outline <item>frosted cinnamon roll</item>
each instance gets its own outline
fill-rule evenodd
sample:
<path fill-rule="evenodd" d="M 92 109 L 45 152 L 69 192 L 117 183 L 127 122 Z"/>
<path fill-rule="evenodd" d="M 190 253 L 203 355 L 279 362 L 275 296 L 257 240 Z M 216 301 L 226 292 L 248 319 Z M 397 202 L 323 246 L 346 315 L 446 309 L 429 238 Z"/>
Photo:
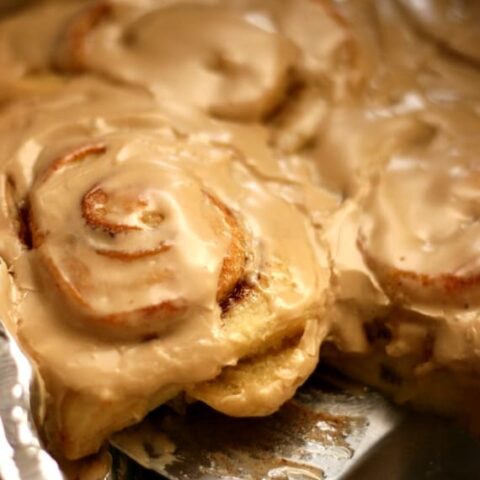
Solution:
<path fill-rule="evenodd" d="M 320 345 L 324 359 L 350 375 L 391 394 L 397 400 L 447 413 L 463 414 L 480 423 L 475 402 L 479 397 L 477 230 L 479 71 L 463 41 L 437 41 L 437 25 L 428 36 L 412 20 L 413 2 L 390 0 L 342 1 L 289 0 L 127 1 L 59 2 L 47 0 L 0 22 L 0 141 L 0 246 L 2 286 L 0 312 L 38 367 L 44 383 L 45 414 L 39 420 L 51 449 L 73 459 L 94 452 L 111 433 L 140 420 L 148 411 L 181 393 L 229 415 L 267 415 L 289 398 L 317 364 Z"/>
<path fill-rule="evenodd" d="M 132 2 L 102 1 L 93 3 L 73 16 L 59 36 L 54 56 L 54 66 L 66 72 L 93 71 L 126 83 L 145 87 L 159 96 L 177 95 L 215 116 L 239 120 L 260 120 L 273 113 L 284 100 L 295 71 L 319 81 L 331 82 L 337 90 L 344 87 L 341 83 L 352 82 L 352 78 L 345 79 L 344 65 L 351 61 L 352 47 L 342 21 L 327 3 L 308 0 L 274 2 L 270 0 L 254 1 L 243 0 L 234 2 L 217 1 L 212 3 L 200 2 L 195 5 L 180 1 L 165 3 L 146 2 L 139 5 Z M 316 38 L 318 34 L 322 34 L 322 42 Z"/>
<path fill-rule="evenodd" d="M 11 328 L 37 365 L 45 388 L 45 416 L 41 421 L 50 448 L 71 460 L 95 452 L 110 433 L 141 419 L 150 410 L 183 390 L 224 412 L 236 415 L 265 415 L 277 409 L 307 377 L 317 364 L 319 346 L 329 326 L 322 318 L 330 276 L 325 252 L 306 215 L 271 189 L 252 166 L 270 161 L 259 137 L 255 146 L 244 143 L 246 132 L 209 119 L 179 104 L 140 111 L 150 101 L 141 95 L 132 95 L 119 110 L 117 94 L 126 92 L 88 79 L 72 83 L 48 99 L 42 96 L 32 112 L 30 103 L 15 105 L 1 117 L 4 126 L 17 124 L 20 132 L 9 141 L 2 176 L 1 253 L 12 275 Z M 260 387 L 223 379 L 233 371 L 237 378 L 253 375 L 247 364 L 270 374 Z M 220 374 L 225 366 L 228 370 L 215 385 L 206 383 Z M 69 121 L 64 120 L 64 106 L 69 105 Z M 267 156 L 250 157 L 255 150 Z"/>
<path fill-rule="evenodd" d="M 480 429 L 480 420 L 474 401 L 480 392 L 480 360 L 478 346 L 480 341 L 478 248 L 478 205 L 476 200 L 480 187 L 476 157 L 480 147 L 477 137 L 471 133 L 480 130 L 480 120 L 475 113 L 451 108 L 423 112 L 419 116 L 429 135 L 395 150 L 383 171 L 374 174 L 371 189 L 349 220 L 354 227 L 357 245 L 351 246 L 350 267 L 365 286 L 355 294 L 351 288 L 334 313 L 337 326 L 337 345 L 327 353 L 333 363 L 347 373 L 389 392 L 399 401 L 466 418 L 474 429 Z M 348 330 L 353 321 L 354 329 Z"/>
<path fill-rule="evenodd" d="M 458 111 L 449 108 L 447 117 L 445 110 L 426 112 L 422 115 L 431 132 L 423 143 L 404 148 L 391 158 L 384 171 L 377 178 L 365 204 L 366 213 L 361 225 L 358 240 L 361 251 L 382 285 L 392 299 L 415 308 L 431 305 L 459 308 L 470 308 L 476 304 L 475 288 L 477 273 L 476 247 L 478 208 L 474 199 L 479 187 L 476 165 L 476 154 L 480 145 L 474 134 L 480 127 L 480 120 L 474 112 Z M 402 201 L 410 196 L 410 201 Z"/>
<path fill-rule="evenodd" d="M 232 212 L 217 197 L 203 189 L 201 184 L 178 168 L 156 159 L 171 154 L 172 145 L 163 152 L 138 151 L 126 152 L 127 158 L 119 160 L 126 140 L 107 137 L 69 148 L 52 161 L 33 185 L 29 199 L 29 224 L 33 246 L 62 294 L 83 313 L 90 329 L 107 329 L 109 334 L 141 338 L 159 335 L 186 317 L 193 316 L 198 308 L 204 308 L 206 291 L 213 291 L 209 274 L 217 285 L 216 300 L 222 302 L 244 274 L 246 258 L 245 235 Z M 93 169 L 95 176 L 88 174 Z"/>

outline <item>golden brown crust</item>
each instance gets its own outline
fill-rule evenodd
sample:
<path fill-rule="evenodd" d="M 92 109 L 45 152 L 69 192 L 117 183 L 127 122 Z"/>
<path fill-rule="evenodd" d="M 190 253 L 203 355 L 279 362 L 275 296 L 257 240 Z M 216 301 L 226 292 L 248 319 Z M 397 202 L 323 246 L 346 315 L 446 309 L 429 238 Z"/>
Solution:
<path fill-rule="evenodd" d="M 226 205 L 213 195 L 206 192 L 207 197 L 221 213 L 223 218 L 223 222 L 216 225 L 217 235 L 228 235 L 229 239 L 229 244 L 222 266 L 220 273 L 217 291 L 217 301 L 220 303 L 226 299 L 228 295 L 242 279 L 245 269 L 247 261 L 246 242 L 244 231 L 232 211 L 226 207 Z"/>
<path fill-rule="evenodd" d="M 57 159 L 53 161 L 45 171 L 40 182 L 45 182 L 57 171 L 65 166 L 75 162 L 84 161 L 89 155 L 99 155 L 105 153 L 107 146 L 103 143 L 95 143 L 91 144 L 88 144 L 72 149 L 66 152 Z"/>

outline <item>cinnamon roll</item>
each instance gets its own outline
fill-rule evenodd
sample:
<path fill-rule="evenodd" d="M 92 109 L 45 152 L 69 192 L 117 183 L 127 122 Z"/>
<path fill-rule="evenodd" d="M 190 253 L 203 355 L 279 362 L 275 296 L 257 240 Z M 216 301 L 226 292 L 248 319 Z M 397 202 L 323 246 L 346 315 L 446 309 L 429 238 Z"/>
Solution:
<path fill-rule="evenodd" d="M 234 2 L 217 1 L 212 3 L 201 2 L 190 4 L 180 1 L 166 4 L 149 2 L 140 4 L 105 1 L 95 2 L 72 16 L 59 36 L 54 53 L 53 62 L 56 67 L 65 72 L 93 71 L 122 82 L 146 88 L 158 96 L 179 96 L 214 116 L 236 120 L 251 121 L 263 119 L 279 108 L 293 79 L 299 75 L 310 77 L 315 82 L 332 82 L 329 87 L 338 91 L 354 80 L 351 75 L 345 79 L 346 65 L 353 60 L 351 40 L 341 20 L 327 3 L 304 0 L 297 2 L 253 1 L 243 0 Z M 323 41 L 313 41 L 308 34 L 313 30 L 322 35 Z"/>
<path fill-rule="evenodd" d="M 72 83 L 49 99 L 42 96 L 31 111 L 28 102 L 3 113 L 3 123 L 17 122 L 21 131 L 11 141 L 4 171 L 2 242 L 1 256 L 7 261 L 18 300 L 12 302 L 16 334 L 38 366 L 45 388 L 45 434 L 51 449 L 71 459 L 95 452 L 110 433 L 139 420 L 150 410 L 183 390 L 220 410 L 237 415 L 265 415 L 289 398 L 315 367 L 320 343 L 328 327 L 322 316 L 329 279 L 327 258 L 306 215 L 271 189 L 256 172 L 269 157 L 250 157 L 252 151 L 262 151 L 261 139 L 242 148 L 245 131 L 208 119 L 189 107 L 152 105 L 144 95 L 132 96 L 130 112 L 126 101 L 117 108 L 119 90 L 88 79 Z M 259 371 L 271 373 L 270 381 L 262 378 L 262 392 L 228 377 L 260 376 Z M 64 120 L 64 105 L 69 105 L 69 121 Z M 219 380 L 203 385 L 221 373 Z"/>
<path fill-rule="evenodd" d="M 480 339 L 480 322 L 478 316 L 478 285 L 479 281 L 477 251 L 478 207 L 476 199 L 480 186 L 475 159 L 480 146 L 472 132 L 480 130 L 480 120 L 475 113 L 451 108 L 424 111 L 414 123 L 420 122 L 429 134 L 396 149 L 383 170 L 373 175 L 371 188 L 357 207 L 353 207 L 343 215 L 342 223 L 332 224 L 330 236 L 348 224 L 355 239 L 336 256 L 343 281 L 341 298 L 333 312 L 335 327 L 336 346 L 328 346 L 324 355 L 340 369 L 393 395 L 400 402 L 468 418 L 471 427 L 478 430 L 480 422 L 474 403 L 480 392 L 478 346 Z M 348 283 L 354 281 L 353 272 L 364 285 L 355 292 Z"/>

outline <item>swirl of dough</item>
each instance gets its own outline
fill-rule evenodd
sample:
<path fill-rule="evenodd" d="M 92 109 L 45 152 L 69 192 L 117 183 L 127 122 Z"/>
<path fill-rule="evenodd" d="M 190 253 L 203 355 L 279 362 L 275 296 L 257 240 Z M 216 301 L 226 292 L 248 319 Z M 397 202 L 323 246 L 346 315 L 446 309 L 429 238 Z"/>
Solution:
<path fill-rule="evenodd" d="M 221 302 L 239 280 L 245 266 L 244 235 L 234 215 L 215 195 L 205 190 L 200 182 L 166 158 L 185 152 L 174 143 L 158 145 L 150 137 L 132 139 L 126 134 L 111 134 L 104 138 L 71 148 L 52 161 L 35 182 L 30 194 L 30 222 L 33 246 L 39 253 L 49 273 L 65 296 L 82 311 L 82 322 L 114 335 L 127 336 L 146 336 L 158 334 L 174 321 L 179 321 L 195 311 L 211 308 L 214 301 Z"/>

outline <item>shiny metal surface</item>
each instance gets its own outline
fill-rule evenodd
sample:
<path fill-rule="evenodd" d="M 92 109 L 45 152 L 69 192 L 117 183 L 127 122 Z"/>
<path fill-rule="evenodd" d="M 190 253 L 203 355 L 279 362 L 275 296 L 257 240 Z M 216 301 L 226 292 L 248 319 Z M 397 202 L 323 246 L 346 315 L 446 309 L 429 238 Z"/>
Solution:
<path fill-rule="evenodd" d="M 267 418 L 241 419 L 228 418 L 200 405 L 191 406 L 184 415 L 165 409 L 155 412 L 148 420 L 113 437 L 112 441 L 114 445 L 143 466 L 155 470 L 171 480 L 256 479 L 262 478 L 283 479 L 338 479 L 351 463 L 357 463 L 369 449 L 402 421 L 403 415 L 377 394 L 365 391 L 354 395 L 349 393 L 320 390 L 308 386 L 276 414 Z"/>
<path fill-rule="evenodd" d="M 142 425 L 129 429 L 113 438 L 113 445 L 140 464 L 162 474 L 158 475 L 136 467 L 123 458 L 123 476 L 118 476 L 116 480 L 151 480 L 165 478 L 172 480 L 244 480 L 274 479 L 281 480 L 474 480 L 480 478 L 480 443 L 449 422 L 433 416 L 401 412 L 375 393 L 366 391 L 350 393 L 323 387 L 321 391 L 311 386 L 304 390 L 276 416 L 266 419 L 229 419 L 198 405 L 184 415 L 165 410 L 154 413 Z"/>
<path fill-rule="evenodd" d="M 366 457 L 338 480 L 371 480 L 377 479 L 400 480 L 476 480 L 480 478 L 480 442 L 447 421 L 430 416 L 411 414 L 395 429 L 370 451 Z"/>
<path fill-rule="evenodd" d="M 32 417 L 30 405 L 30 396 L 33 374 L 31 366 L 14 341 L 8 334 L 0 322 L 0 478 L 7 480 L 60 480 L 64 478 L 56 463 L 41 446 Z"/>

